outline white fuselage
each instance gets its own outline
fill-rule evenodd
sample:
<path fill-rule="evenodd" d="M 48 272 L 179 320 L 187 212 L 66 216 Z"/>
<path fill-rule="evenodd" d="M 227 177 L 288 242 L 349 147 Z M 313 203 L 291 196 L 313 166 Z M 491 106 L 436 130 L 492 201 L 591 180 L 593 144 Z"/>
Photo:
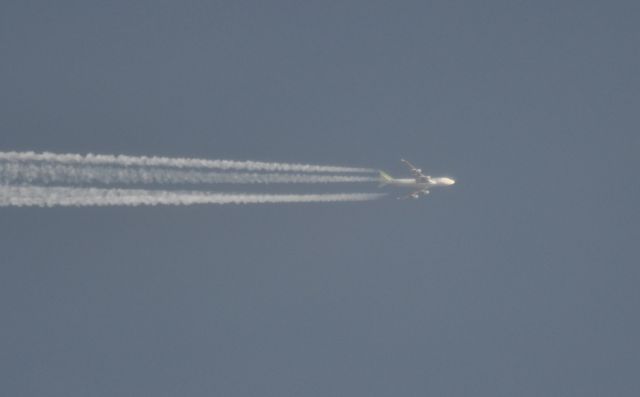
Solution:
<path fill-rule="evenodd" d="M 438 186 L 449 186 L 454 184 L 455 180 L 446 177 L 442 177 L 434 178 L 428 177 L 424 182 L 418 181 L 414 178 L 394 178 L 388 181 L 387 184 L 394 186 L 402 187 L 411 189 L 415 189 L 417 191 L 426 191 L 433 187 Z"/>

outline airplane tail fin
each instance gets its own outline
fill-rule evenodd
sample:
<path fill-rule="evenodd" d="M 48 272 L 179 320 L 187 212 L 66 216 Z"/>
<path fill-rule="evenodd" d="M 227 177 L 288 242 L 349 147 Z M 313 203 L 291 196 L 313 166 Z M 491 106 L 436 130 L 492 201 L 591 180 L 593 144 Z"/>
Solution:
<path fill-rule="evenodd" d="M 382 187 L 387 185 L 391 182 L 392 178 L 391 176 L 383 171 L 379 171 L 379 183 L 378 187 Z"/>

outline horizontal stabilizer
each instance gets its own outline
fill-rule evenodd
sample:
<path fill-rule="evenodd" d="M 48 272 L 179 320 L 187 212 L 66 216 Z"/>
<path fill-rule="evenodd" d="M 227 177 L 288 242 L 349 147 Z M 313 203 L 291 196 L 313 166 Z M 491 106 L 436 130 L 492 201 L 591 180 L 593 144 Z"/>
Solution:
<path fill-rule="evenodd" d="M 391 176 L 383 171 L 379 171 L 379 187 L 383 187 L 389 184 L 393 179 Z"/>

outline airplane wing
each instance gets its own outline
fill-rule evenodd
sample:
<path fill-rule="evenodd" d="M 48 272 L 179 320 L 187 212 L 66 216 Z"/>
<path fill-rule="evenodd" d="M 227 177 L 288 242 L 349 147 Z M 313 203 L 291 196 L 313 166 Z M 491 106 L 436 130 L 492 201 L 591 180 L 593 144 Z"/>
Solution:
<path fill-rule="evenodd" d="M 413 172 L 415 170 L 419 170 L 418 168 L 413 165 L 413 164 L 408 161 L 404 159 L 401 159 L 401 163 L 402 162 Z"/>
<path fill-rule="evenodd" d="M 427 195 L 430 193 L 429 190 L 425 190 L 418 190 L 413 192 L 409 194 L 404 196 L 398 197 L 398 199 L 417 199 L 421 196 L 419 195 Z"/>
<path fill-rule="evenodd" d="M 411 163 L 405 159 L 401 159 L 401 163 L 402 161 L 409 169 L 412 175 L 416 180 L 418 182 L 424 182 L 428 180 L 428 176 L 424 175 L 422 172 L 422 170 L 416 167 Z"/>

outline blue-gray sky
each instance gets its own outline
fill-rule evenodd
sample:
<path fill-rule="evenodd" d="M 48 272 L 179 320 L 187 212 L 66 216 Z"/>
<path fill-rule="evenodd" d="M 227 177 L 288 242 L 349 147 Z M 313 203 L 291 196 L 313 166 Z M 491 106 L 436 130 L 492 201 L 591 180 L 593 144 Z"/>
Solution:
<path fill-rule="evenodd" d="M 369 166 L 401 174 L 398 158 L 404 156 L 430 172 L 457 177 L 458 185 L 419 201 L 289 205 L 126 208 L 2 208 L 0 234 L 0 391 L 2 395 L 97 396 L 127 395 L 260 396 L 444 396 L 637 395 L 640 391 L 639 205 L 640 7 L 635 1 L 375 1 L 126 1 L 4 1 L 0 5 L 0 149 L 262 160 Z"/>

